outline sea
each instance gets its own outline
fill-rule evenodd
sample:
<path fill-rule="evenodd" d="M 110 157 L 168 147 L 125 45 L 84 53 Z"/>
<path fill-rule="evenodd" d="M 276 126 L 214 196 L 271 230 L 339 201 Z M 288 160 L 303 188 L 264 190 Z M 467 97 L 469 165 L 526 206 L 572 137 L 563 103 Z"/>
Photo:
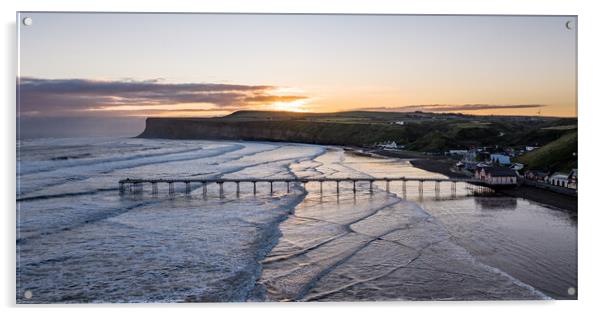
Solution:
<path fill-rule="evenodd" d="M 100 138 L 27 139 L 17 141 L 16 296 L 17 303 L 88 303 L 302 301 L 477 300 L 536 300 L 577 298 L 577 214 L 520 198 L 483 194 L 470 185 L 441 183 L 438 191 L 433 183 L 425 182 L 421 194 L 417 183 L 392 182 L 387 190 L 385 183 L 375 182 L 371 191 L 368 183 L 358 182 L 355 194 L 349 181 L 341 183 L 338 194 L 334 183 L 293 184 L 288 192 L 285 183 L 275 183 L 271 194 L 268 183 L 258 183 L 255 195 L 251 184 L 241 183 L 238 195 L 234 183 L 225 183 L 222 197 L 216 184 L 209 185 L 206 197 L 201 186 L 193 185 L 188 195 L 183 185 L 175 185 L 175 194 L 168 194 L 167 184 L 159 185 L 156 195 L 147 184 L 140 193 L 119 191 L 118 180 L 128 178 L 185 178 L 386 177 L 446 177 L 413 167 L 409 160 L 359 155 L 339 147 L 288 143 L 231 141 L 169 140 L 112 137 Z"/>

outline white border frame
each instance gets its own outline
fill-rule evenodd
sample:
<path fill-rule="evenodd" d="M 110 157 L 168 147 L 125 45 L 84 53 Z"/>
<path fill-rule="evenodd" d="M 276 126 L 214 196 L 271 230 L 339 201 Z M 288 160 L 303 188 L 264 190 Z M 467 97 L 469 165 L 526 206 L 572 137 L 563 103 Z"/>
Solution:
<path fill-rule="evenodd" d="M 5 72 L 0 85 L 4 96 L 3 111 L 4 128 L 1 139 L 4 150 L 2 168 L 4 182 L 1 192 L 4 216 L 2 238 L 3 251 L 2 270 L 5 280 L 0 288 L 3 309 L 11 308 L 10 312 L 17 312 L 27 314 L 39 312 L 43 309 L 46 315 L 78 315 L 83 312 L 95 315 L 118 312 L 131 313 L 133 308 L 141 309 L 134 312 L 155 315 L 166 313 L 165 308 L 177 308 L 178 313 L 194 314 L 210 312 L 225 313 L 230 312 L 261 315 L 270 314 L 279 315 L 285 314 L 304 315 L 311 313 L 336 313 L 363 314 L 372 312 L 372 308 L 377 308 L 377 313 L 416 314 L 424 315 L 458 313 L 465 315 L 507 315 L 511 313 L 545 313 L 549 315 L 587 314 L 595 311 L 600 294 L 600 249 L 602 217 L 595 191 L 599 185 L 596 181 L 602 177 L 596 164 L 601 156 L 598 125 L 598 121 L 602 116 L 602 101 L 600 95 L 600 83 L 596 80 L 600 73 L 601 44 L 599 39 L 602 19 L 597 1 L 522 1 L 514 0 L 498 1 L 444 0 L 422 1 L 349 0 L 345 1 L 291 0 L 287 1 L 269 0 L 250 1 L 238 0 L 204 1 L 195 2 L 183 0 L 159 1 L 155 0 L 139 1 L 124 0 L 80 1 L 6 0 L 1 2 L 4 43 L 2 51 Z M 210 12 L 237 13 L 374 13 L 397 14 L 473 14 L 578 15 L 579 31 L 579 87 L 579 162 L 581 170 L 579 207 L 581 218 L 579 225 L 579 301 L 529 302 L 401 302 L 367 303 L 261 304 L 256 303 L 234 304 L 191 304 L 169 305 L 162 304 L 140 305 L 84 305 L 85 311 L 63 305 L 43 306 L 15 306 L 15 152 L 15 124 L 16 32 L 15 11 L 47 11 Z"/>

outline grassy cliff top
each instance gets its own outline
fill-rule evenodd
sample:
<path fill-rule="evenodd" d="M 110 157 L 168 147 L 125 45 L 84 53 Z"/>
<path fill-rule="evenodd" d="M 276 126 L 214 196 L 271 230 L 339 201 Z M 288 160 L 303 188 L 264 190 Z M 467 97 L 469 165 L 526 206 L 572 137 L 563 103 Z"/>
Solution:
<path fill-rule="evenodd" d="M 326 120 L 337 120 L 341 121 L 348 120 L 353 122 L 362 121 L 375 123 L 380 122 L 387 123 L 402 120 L 457 120 L 467 122 L 474 122 L 517 121 L 530 121 L 545 122 L 549 123 L 554 122 L 553 126 L 558 126 L 559 121 L 567 125 L 575 124 L 576 118 L 539 117 L 527 116 L 504 116 L 482 115 L 472 115 L 456 113 L 438 113 L 422 112 L 418 111 L 414 112 L 394 112 L 372 111 L 350 111 L 323 113 L 307 112 L 270 111 L 241 110 L 217 119 L 234 120 L 310 120 L 315 121 Z"/>
<path fill-rule="evenodd" d="M 525 164 L 528 169 L 532 169 L 548 171 L 561 171 L 568 172 L 573 168 L 577 168 L 577 159 L 576 155 L 578 146 L 578 136 L 576 131 L 572 131 L 549 143 L 518 158 L 518 161 Z"/>

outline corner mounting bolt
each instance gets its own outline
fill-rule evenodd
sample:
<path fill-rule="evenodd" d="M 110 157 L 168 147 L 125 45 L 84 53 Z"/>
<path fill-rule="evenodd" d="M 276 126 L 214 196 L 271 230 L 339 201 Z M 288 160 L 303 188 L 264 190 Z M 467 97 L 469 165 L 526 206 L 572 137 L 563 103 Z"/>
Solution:
<path fill-rule="evenodd" d="M 33 23 L 33 19 L 30 17 L 25 17 L 22 21 L 25 26 L 31 26 Z"/>

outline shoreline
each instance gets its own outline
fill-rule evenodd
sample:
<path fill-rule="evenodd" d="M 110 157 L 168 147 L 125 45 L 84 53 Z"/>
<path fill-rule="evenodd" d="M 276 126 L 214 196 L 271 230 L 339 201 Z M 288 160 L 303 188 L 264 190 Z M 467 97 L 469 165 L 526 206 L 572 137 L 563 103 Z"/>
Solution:
<path fill-rule="evenodd" d="M 497 190 L 498 193 L 507 196 L 526 199 L 538 203 L 550 206 L 569 212 L 575 216 L 578 211 L 578 198 L 554 192 L 539 188 L 524 185 L 517 187 Z M 463 173 L 452 170 L 455 161 L 444 157 L 438 157 L 438 158 L 423 156 L 419 154 L 414 155 L 410 153 L 394 152 L 380 150 L 374 153 L 384 156 L 403 159 L 410 159 L 410 163 L 415 167 L 427 171 L 442 174 L 448 177 L 467 178 L 471 178 Z"/>

